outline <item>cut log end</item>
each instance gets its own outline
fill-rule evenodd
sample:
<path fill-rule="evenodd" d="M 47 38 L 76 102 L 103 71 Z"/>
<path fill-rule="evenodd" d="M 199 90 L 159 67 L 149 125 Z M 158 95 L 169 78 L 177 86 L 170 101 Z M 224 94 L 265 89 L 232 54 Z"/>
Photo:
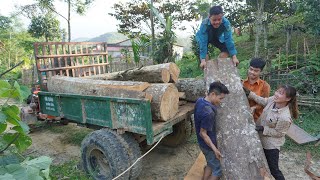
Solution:
<path fill-rule="evenodd" d="M 179 98 L 177 98 L 178 96 L 178 92 L 176 88 L 172 86 L 169 86 L 166 90 L 162 96 L 162 98 L 161 102 L 163 102 L 160 107 L 160 110 L 162 117 L 163 120 L 167 120 L 174 117 L 178 111 Z"/>
<path fill-rule="evenodd" d="M 162 69 L 161 76 L 163 77 L 161 78 L 164 83 L 168 83 L 170 80 L 170 72 L 166 69 Z"/>
<path fill-rule="evenodd" d="M 146 91 L 146 93 L 152 95 L 152 99 L 151 103 L 152 109 L 153 120 L 162 121 L 166 121 L 173 117 L 177 114 L 179 105 L 179 93 L 177 89 L 173 84 L 167 83 L 160 83 L 158 84 L 151 84 L 151 85 Z"/>

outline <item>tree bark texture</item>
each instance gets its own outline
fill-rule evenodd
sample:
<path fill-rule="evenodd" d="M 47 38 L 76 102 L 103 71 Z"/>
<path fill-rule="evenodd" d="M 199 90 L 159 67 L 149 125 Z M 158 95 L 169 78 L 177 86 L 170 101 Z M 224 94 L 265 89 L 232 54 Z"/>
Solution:
<path fill-rule="evenodd" d="M 206 96 L 205 95 L 206 89 L 205 82 L 203 78 L 180 78 L 177 83 L 175 83 L 176 86 L 179 92 L 185 92 L 185 97 L 184 99 L 188 101 L 195 102 L 198 98 Z"/>
<path fill-rule="evenodd" d="M 177 114 L 179 105 L 179 93 L 177 89 L 173 84 L 169 83 L 160 83 L 158 84 L 151 84 L 151 86 L 145 91 L 146 93 L 151 95 L 152 97 L 151 106 L 153 118 L 155 120 L 162 121 L 166 121 L 172 118 Z"/>
<path fill-rule="evenodd" d="M 205 71 L 205 77 L 206 87 L 208 88 L 211 83 L 218 80 L 227 86 L 230 92 L 223 100 L 221 107 L 219 107 L 217 116 L 216 117 L 216 124 L 218 147 L 224 157 L 221 159 L 222 168 L 225 179 L 239 179 L 256 180 L 270 177 L 269 169 L 258 134 L 255 130 L 255 126 L 252 114 L 251 114 L 247 98 L 242 88 L 242 85 L 237 68 L 233 66 L 232 61 L 229 59 L 220 59 L 207 62 L 207 67 Z"/>
<path fill-rule="evenodd" d="M 137 68 L 129 70 L 111 73 L 97 75 L 95 76 L 88 76 L 88 78 L 93 79 L 108 80 L 129 81 L 140 81 L 152 83 L 168 83 L 170 80 L 170 73 L 168 69 L 167 68 L 156 65 L 151 65 L 153 66 L 146 66 L 141 68 Z"/>
<path fill-rule="evenodd" d="M 94 80 L 81 78 L 62 76 L 53 76 L 48 79 L 47 85 L 48 87 L 48 91 L 59 93 L 68 93 L 84 95 L 108 96 L 114 97 L 129 98 L 147 99 L 152 100 L 152 95 L 142 92 L 151 85 L 148 83 L 142 82 L 120 81 L 114 81 Z"/>

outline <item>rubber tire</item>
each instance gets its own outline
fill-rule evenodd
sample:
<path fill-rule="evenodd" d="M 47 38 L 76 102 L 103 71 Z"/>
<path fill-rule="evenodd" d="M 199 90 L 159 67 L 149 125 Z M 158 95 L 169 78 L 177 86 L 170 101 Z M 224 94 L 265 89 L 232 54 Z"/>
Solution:
<path fill-rule="evenodd" d="M 127 150 L 126 143 L 123 138 L 111 130 L 107 129 L 102 129 L 93 132 L 87 135 L 81 144 L 81 158 L 83 167 L 86 172 L 95 179 L 112 179 L 117 176 L 121 173 L 125 171 L 129 167 L 130 161 L 129 156 Z M 129 172 L 127 172 L 118 179 L 125 179 L 125 180 L 129 179 Z M 101 167 L 105 166 L 104 170 L 108 170 L 109 173 L 102 170 L 102 173 L 97 167 L 101 168 Z M 97 170 L 100 172 L 96 173 L 96 171 Z M 99 163 L 99 165 L 96 164 Z"/>
<path fill-rule="evenodd" d="M 122 135 L 121 135 L 124 139 L 126 142 L 128 146 L 128 152 L 130 160 L 130 167 L 140 156 L 141 158 L 141 151 L 138 143 L 135 139 L 131 133 L 126 133 Z M 140 160 L 131 168 L 130 173 L 129 179 L 137 179 L 139 176 L 142 170 L 142 161 Z"/>
<path fill-rule="evenodd" d="M 162 144 L 164 145 L 172 147 L 176 147 L 181 144 L 186 142 L 189 139 L 193 132 L 193 122 L 191 118 L 188 118 L 180 122 L 173 126 L 173 132 L 164 138 L 163 137 Z"/>

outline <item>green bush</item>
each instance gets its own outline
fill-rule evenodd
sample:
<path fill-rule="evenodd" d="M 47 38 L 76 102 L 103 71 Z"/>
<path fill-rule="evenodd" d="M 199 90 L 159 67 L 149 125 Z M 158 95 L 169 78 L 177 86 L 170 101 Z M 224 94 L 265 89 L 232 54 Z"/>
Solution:
<path fill-rule="evenodd" d="M 191 53 L 187 54 L 185 54 L 180 61 L 177 61 L 176 63 L 180 69 L 180 78 L 190 78 L 203 77 L 203 72 L 200 68 L 199 65 L 199 58 L 197 57 Z"/>

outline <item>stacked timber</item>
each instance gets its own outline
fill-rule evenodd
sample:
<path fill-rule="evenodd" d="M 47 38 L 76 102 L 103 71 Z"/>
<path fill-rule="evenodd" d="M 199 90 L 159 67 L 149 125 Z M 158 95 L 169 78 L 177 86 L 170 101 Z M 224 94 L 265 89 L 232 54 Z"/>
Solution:
<path fill-rule="evenodd" d="M 137 68 L 131 69 L 124 71 L 117 72 L 92 76 L 86 77 L 91 79 L 108 80 L 129 81 L 140 81 L 152 83 L 166 83 L 170 82 L 174 83 L 178 81 L 179 73 L 180 75 L 180 70 L 176 64 L 172 63 L 164 63 L 166 64 L 161 64 L 148 66 Z"/>
<path fill-rule="evenodd" d="M 195 102 L 197 99 L 205 96 L 206 90 L 205 80 L 202 78 L 185 78 L 183 79 L 179 79 L 177 83 L 175 83 L 176 86 L 179 92 L 184 92 L 185 96 L 179 98 L 190 102 Z"/>
<path fill-rule="evenodd" d="M 179 98 L 186 98 L 183 92 L 179 93 L 177 88 L 174 83 L 178 81 L 180 71 L 176 64 L 172 63 L 165 63 L 167 64 L 162 64 L 142 67 L 119 72 L 104 74 L 82 78 L 61 76 L 54 76 L 48 79 L 47 86 L 49 91 L 59 93 L 78 94 L 83 95 L 104 96 L 126 98 L 144 99 L 150 101 L 153 120 L 166 121 L 174 117 L 178 113 L 179 104 L 184 104 L 179 102 Z"/>
<path fill-rule="evenodd" d="M 120 81 L 115 81 L 93 80 L 73 77 L 61 76 L 53 76 L 49 78 L 47 83 L 48 91 L 60 93 L 67 93 L 85 95 L 106 96 L 126 98 L 132 98 L 147 99 L 151 100 L 152 96 L 143 91 L 147 89 L 150 85 L 149 83 L 145 82 Z"/>

